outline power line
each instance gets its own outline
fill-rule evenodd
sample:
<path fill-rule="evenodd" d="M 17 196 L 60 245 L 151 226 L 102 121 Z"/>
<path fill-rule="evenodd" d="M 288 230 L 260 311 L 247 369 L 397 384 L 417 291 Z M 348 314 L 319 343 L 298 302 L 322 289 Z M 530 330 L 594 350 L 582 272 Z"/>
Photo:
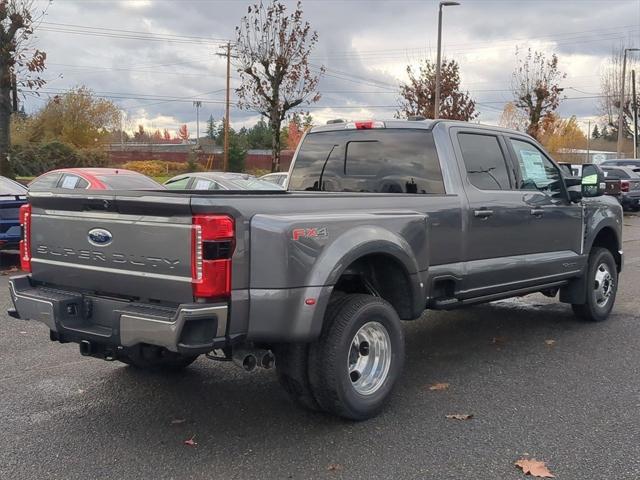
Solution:
<path fill-rule="evenodd" d="M 219 39 L 207 37 L 182 35 L 163 33 L 159 33 L 140 31 L 136 31 L 120 29 L 116 29 L 103 27 L 98 27 L 83 25 L 41 21 L 40 25 L 51 25 L 57 27 L 69 27 L 92 31 L 102 31 L 115 32 L 140 35 L 150 35 L 166 37 L 173 37 L 181 39 L 192 39 L 212 41 L 213 40 L 223 43 L 229 41 L 226 39 Z"/>

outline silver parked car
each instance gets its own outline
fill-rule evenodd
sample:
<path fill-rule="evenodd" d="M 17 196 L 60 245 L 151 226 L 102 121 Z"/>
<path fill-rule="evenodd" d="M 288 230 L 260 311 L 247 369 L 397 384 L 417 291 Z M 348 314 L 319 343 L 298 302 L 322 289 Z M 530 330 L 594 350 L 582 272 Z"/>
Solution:
<path fill-rule="evenodd" d="M 283 189 L 287 189 L 288 182 L 289 176 L 288 172 L 281 172 L 277 173 L 273 173 L 267 174 L 259 178 L 266 181 L 271 182 L 282 187 Z"/>
<path fill-rule="evenodd" d="M 279 190 L 283 189 L 275 184 L 258 178 L 252 175 L 242 173 L 220 172 L 194 172 L 175 176 L 164 183 L 165 188 L 176 190 Z"/>

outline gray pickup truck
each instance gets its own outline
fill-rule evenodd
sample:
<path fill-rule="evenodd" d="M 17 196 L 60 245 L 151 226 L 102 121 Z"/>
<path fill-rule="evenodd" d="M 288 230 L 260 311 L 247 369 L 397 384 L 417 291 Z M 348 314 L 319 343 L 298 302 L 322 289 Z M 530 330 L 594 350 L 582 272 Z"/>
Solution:
<path fill-rule="evenodd" d="M 417 320 L 426 309 L 450 309 L 538 292 L 571 304 L 577 316 L 588 321 L 605 321 L 613 307 L 622 264 L 622 209 L 615 199 L 604 195 L 604 173 L 596 166 L 585 166 L 582 178 L 567 177 L 535 141 L 520 132 L 454 121 L 336 122 L 310 130 L 303 139 L 291 167 L 288 191 L 158 191 L 150 192 L 76 191 L 33 192 L 21 213 L 24 235 L 21 248 L 23 274 L 11 278 L 12 317 L 40 321 L 48 327 L 52 341 L 79 343 L 81 355 L 121 361 L 139 368 L 176 370 L 188 366 L 201 354 L 215 360 L 233 360 L 248 370 L 275 365 L 278 379 L 293 399 L 304 406 L 352 419 L 366 419 L 376 414 L 388 399 L 403 367 L 404 339 L 401 321 Z"/>

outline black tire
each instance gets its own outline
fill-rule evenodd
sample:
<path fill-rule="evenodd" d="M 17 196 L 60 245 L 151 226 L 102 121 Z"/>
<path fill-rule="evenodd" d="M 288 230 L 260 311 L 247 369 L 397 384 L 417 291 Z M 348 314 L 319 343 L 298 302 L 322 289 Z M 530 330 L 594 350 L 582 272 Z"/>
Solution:
<path fill-rule="evenodd" d="M 363 420 L 373 417 L 384 407 L 402 371 L 404 360 L 404 336 L 399 318 L 393 307 L 384 300 L 373 296 L 361 294 L 353 294 L 344 296 L 335 308 L 328 309 L 321 338 L 309 346 L 309 380 L 316 401 L 324 411 L 352 420 Z M 352 342 L 356 334 L 366 324 L 373 324 L 387 334 L 390 361 L 386 375 L 381 378 L 378 388 L 370 393 L 364 394 L 357 391 L 355 386 L 358 376 L 352 381 L 348 368 L 350 357 L 353 353 Z M 366 352 L 362 356 L 369 356 L 368 343 Z M 356 356 L 360 356 L 356 349 Z"/>
<path fill-rule="evenodd" d="M 118 360 L 132 367 L 143 370 L 170 371 L 179 371 L 189 366 L 197 359 L 199 355 L 184 355 L 169 351 L 163 348 L 148 346 L 140 346 L 135 348 L 129 349 L 122 354 L 118 356 Z"/>
<path fill-rule="evenodd" d="M 593 322 L 600 322 L 607 319 L 614 305 L 617 291 L 618 277 L 617 266 L 614 258 L 611 252 L 607 249 L 600 247 L 595 247 L 591 251 L 587 268 L 587 282 L 586 303 L 582 304 L 571 304 L 575 315 L 582 320 Z M 606 304 L 598 303 L 598 294 L 597 289 L 601 285 L 595 280 L 597 275 L 602 266 L 607 269 L 611 277 L 610 290 Z"/>
<path fill-rule="evenodd" d="M 309 343 L 291 343 L 289 344 L 278 344 L 274 346 L 274 351 L 276 358 L 276 371 L 278 380 L 280 384 L 292 400 L 299 405 L 313 411 L 320 411 L 320 407 L 315 399 L 309 379 L 308 369 L 309 367 Z M 332 314 L 331 312 L 342 304 L 346 295 L 341 292 L 335 292 L 327 308 L 326 316 Z"/>

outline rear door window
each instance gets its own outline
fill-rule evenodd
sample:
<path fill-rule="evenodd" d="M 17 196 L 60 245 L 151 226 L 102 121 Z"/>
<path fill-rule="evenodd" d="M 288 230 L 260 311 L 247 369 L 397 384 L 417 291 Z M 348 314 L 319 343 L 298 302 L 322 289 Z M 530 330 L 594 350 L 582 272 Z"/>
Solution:
<path fill-rule="evenodd" d="M 60 188 L 67 189 L 86 189 L 90 184 L 84 179 L 76 175 L 70 174 L 64 174 L 61 181 Z"/>
<path fill-rule="evenodd" d="M 497 136 L 488 134 L 468 133 L 460 133 L 457 135 L 469 182 L 480 190 L 508 190 L 512 188 L 509 173 L 505 156 Z"/>
<path fill-rule="evenodd" d="M 342 130 L 310 133 L 306 136 L 298 154 L 289 182 L 289 191 L 314 190 L 338 192 L 355 192 L 421 194 L 441 194 L 445 193 L 442 175 L 431 131 L 419 129 L 371 129 L 369 130 Z"/>
<path fill-rule="evenodd" d="M 189 183 L 191 179 L 191 177 L 185 177 L 167 182 L 165 185 L 166 188 L 171 189 L 182 190 L 187 189 Z"/>
<path fill-rule="evenodd" d="M 200 178 L 196 178 L 193 187 L 194 190 L 212 190 L 215 183 L 209 180 Z"/>

